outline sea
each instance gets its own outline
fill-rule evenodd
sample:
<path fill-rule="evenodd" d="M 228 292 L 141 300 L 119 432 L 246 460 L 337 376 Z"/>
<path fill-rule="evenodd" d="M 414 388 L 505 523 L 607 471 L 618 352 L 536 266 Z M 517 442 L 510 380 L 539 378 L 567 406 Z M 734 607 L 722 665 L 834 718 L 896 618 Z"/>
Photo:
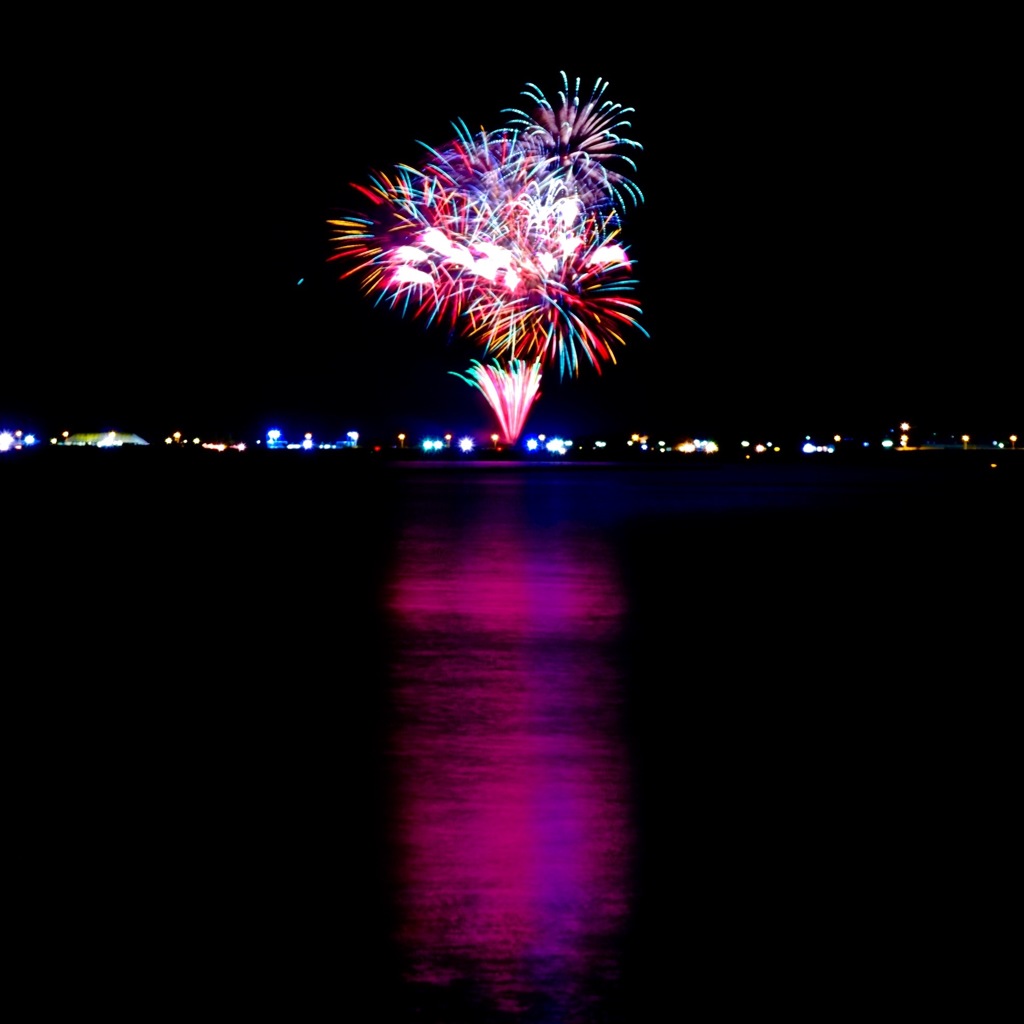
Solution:
<path fill-rule="evenodd" d="M 8 971 L 38 1015 L 69 1008 L 129 1020 L 214 1016 L 400 1024 L 634 1024 L 776 1016 L 804 1021 L 942 1012 L 991 1019 L 1017 970 L 1012 933 L 1018 919 L 1021 642 L 1021 453 L 893 453 L 886 460 L 644 458 L 633 462 L 355 457 L 352 452 L 194 453 L 86 450 L 2 456 Z"/>

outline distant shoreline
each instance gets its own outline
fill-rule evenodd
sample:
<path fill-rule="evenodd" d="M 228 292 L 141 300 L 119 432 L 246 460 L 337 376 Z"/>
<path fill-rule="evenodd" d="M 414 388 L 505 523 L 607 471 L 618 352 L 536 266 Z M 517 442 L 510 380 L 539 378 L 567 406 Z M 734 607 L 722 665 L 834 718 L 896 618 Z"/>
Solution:
<path fill-rule="evenodd" d="M 925 446 L 914 448 L 869 448 L 837 445 L 831 450 L 808 451 L 775 449 L 762 451 L 740 448 L 712 453 L 630 449 L 614 452 L 573 448 L 563 454 L 505 449 L 481 449 L 466 453 L 451 449 L 430 452 L 412 448 L 314 448 L 307 450 L 272 449 L 260 446 L 237 449 L 212 450 L 196 445 L 128 445 L 110 447 L 41 444 L 0 452 L 0 467 L 18 465 L 60 468 L 154 468 L 243 465 L 269 467 L 318 464 L 336 469 L 342 467 L 395 466 L 482 469 L 498 467 L 635 467 L 647 469 L 709 470 L 727 466 L 822 468 L 852 466 L 907 470 L 926 469 L 960 470 L 977 468 L 1024 468 L 1024 448 L 985 446 Z"/>

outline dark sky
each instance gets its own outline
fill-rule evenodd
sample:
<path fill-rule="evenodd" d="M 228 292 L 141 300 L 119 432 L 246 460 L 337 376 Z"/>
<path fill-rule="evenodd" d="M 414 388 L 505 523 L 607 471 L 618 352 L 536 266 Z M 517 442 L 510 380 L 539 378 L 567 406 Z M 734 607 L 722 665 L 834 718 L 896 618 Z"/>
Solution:
<path fill-rule="evenodd" d="M 817 431 L 872 434 L 907 419 L 924 431 L 1008 434 L 1024 424 L 1018 392 L 1021 331 L 1014 262 L 1020 236 L 1019 166 L 1012 147 L 1016 116 L 1006 27 L 910 19 L 781 21 L 639 12 L 634 6 L 614 18 L 546 15 L 540 25 L 495 26 L 466 10 L 425 25 L 405 15 L 368 24 L 338 16 L 243 24 L 71 25 L 23 41 L 34 71 L 18 83 L 6 132 L 13 228 L 7 274 L 8 328 L 0 371 L 0 425 L 40 431 L 120 429 L 161 437 L 172 430 L 250 438 L 275 425 L 332 440 L 355 428 L 366 436 L 418 431 L 490 432 L 492 420 L 480 394 L 456 377 L 478 350 L 370 303 L 331 265 L 328 220 L 357 200 L 350 185 L 451 139 L 451 121 L 498 129 L 529 81 L 553 97 L 565 72 L 586 91 L 599 76 L 610 83 L 606 98 L 632 108 L 632 137 L 642 144 L 634 177 L 646 200 L 625 222 L 650 339 L 637 335 L 600 377 L 585 368 L 577 380 L 546 374 L 529 427 L 572 435 L 635 430 L 683 436 Z"/>

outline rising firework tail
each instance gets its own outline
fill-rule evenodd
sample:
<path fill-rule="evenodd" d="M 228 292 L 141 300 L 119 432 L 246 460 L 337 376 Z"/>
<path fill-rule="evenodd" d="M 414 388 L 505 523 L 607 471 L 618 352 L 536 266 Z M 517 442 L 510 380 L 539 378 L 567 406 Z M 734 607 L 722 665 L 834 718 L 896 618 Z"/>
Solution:
<path fill-rule="evenodd" d="M 455 374 L 479 389 L 498 418 L 506 442 L 514 444 L 538 395 L 542 368 L 556 368 L 560 377 L 577 375 L 584 364 L 600 373 L 603 364 L 613 363 L 629 332 L 643 333 L 628 247 L 621 239 L 626 208 L 644 201 L 641 191 L 615 164 L 636 168 L 629 154 L 642 148 L 624 135 L 631 109 L 603 99 L 608 83 L 599 79 L 586 100 L 562 72 L 563 87 L 554 105 L 531 83 L 523 93 L 534 102 L 533 114 L 507 107 L 514 119 L 499 131 L 471 133 L 461 121 L 453 123 L 454 139 L 438 147 L 421 144 L 428 155 L 419 167 L 401 163 L 390 173 L 374 173 L 368 185 L 354 185 L 370 209 L 331 221 L 336 259 L 348 265 L 340 276 L 358 278 L 366 295 L 410 317 L 442 325 L 479 345 L 491 366 L 475 360 L 466 375 Z"/>

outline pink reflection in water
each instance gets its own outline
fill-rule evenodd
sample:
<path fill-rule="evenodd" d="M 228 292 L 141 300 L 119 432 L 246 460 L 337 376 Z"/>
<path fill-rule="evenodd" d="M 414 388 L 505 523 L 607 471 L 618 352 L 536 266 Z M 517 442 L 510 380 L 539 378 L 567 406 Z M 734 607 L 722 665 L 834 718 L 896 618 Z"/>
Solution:
<path fill-rule="evenodd" d="M 394 632 L 395 725 L 392 750 L 395 768 L 394 832 L 400 944 L 409 981 L 434 997 L 443 991 L 508 1013 L 543 1004 L 557 1007 L 561 1020 L 586 1020 L 588 1007 L 616 985 L 620 938 L 628 914 L 632 835 L 628 803 L 628 777 L 619 719 L 621 676 L 615 653 L 623 607 L 613 559 L 599 538 L 561 530 L 556 522 L 531 529 L 525 495 L 505 481 L 472 497 L 481 507 L 462 511 L 450 532 L 409 526 L 401 544 L 388 599 Z"/>

